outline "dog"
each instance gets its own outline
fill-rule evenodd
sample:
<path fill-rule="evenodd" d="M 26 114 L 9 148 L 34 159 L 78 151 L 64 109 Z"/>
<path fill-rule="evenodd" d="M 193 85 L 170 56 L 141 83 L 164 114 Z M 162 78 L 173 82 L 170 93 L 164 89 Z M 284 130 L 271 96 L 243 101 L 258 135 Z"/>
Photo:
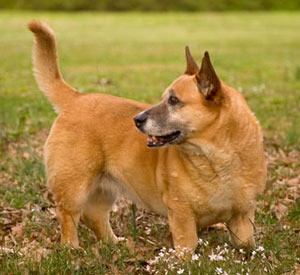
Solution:
<path fill-rule="evenodd" d="M 109 222 L 109 211 L 119 196 L 124 196 L 159 214 L 167 216 L 174 246 L 194 251 L 198 240 L 197 229 L 221 222 L 226 224 L 232 244 L 238 247 L 255 247 L 254 232 L 254 218 L 257 196 L 262 193 L 265 187 L 267 171 L 264 154 L 262 129 L 241 94 L 221 81 L 213 68 L 208 52 L 205 52 L 200 69 L 186 46 L 186 59 L 187 63 L 185 72 L 166 88 L 159 103 L 155 106 L 105 94 L 84 94 L 80 93 L 64 81 L 59 68 L 56 41 L 53 30 L 45 23 L 38 21 L 31 21 L 28 26 L 35 36 L 33 55 L 34 75 L 39 86 L 58 113 L 44 147 L 44 155 L 47 177 L 47 184 L 56 202 L 56 211 L 61 230 L 61 242 L 78 248 L 77 226 L 81 218 L 92 228 L 99 240 L 116 243 L 118 239 L 113 232 Z"/>

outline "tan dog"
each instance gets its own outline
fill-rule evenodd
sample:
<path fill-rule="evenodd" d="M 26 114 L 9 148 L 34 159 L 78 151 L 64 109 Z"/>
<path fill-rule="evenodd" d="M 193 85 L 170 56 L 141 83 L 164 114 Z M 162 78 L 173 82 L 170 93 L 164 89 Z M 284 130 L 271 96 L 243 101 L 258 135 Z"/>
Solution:
<path fill-rule="evenodd" d="M 266 169 L 263 146 L 263 139 L 259 123 L 251 112 L 241 94 L 220 81 L 211 64 L 208 53 L 205 53 L 200 70 L 186 47 L 187 67 L 185 74 L 176 79 L 164 92 L 162 101 L 154 107 L 130 100 L 102 94 L 81 94 L 64 81 L 59 70 L 54 32 L 43 22 L 31 21 L 28 28 L 35 34 L 35 44 L 33 54 L 34 71 L 37 82 L 59 114 L 53 125 L 45 146 L 45 160 L 49 187 L 57 203 L 57 213 L 61 228 L 61 242 L 78 247 L 77 226 L 81 215 L 95 232 L 98 239 L 117 242 L 117 238 L 112 231 L 109 221 L 109 211 L 119 195 L 123 195 L 168 218 L 175 246 L 186 247 L 192 250 L 197 246 L 197 228 L 223 222 L 227 224 L 232 243 L 237 246 L 254 246 L 253 227 L 256 197 L 264 190 L 266 178 Z M 134 116 L 137 128 L 147 135 L 141 134 L 136 129 L 133 120 Z M 155 146 L 161 149 L 149 149 Z"/>

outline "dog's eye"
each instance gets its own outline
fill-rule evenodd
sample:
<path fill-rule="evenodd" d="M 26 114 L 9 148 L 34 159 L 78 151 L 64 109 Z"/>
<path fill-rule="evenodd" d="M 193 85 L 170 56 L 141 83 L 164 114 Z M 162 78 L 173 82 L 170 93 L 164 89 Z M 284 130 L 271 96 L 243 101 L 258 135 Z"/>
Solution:
<path fill-rule="evenodd" d="M 172 95 L 168 98 L 168 103 L 171 105 L 175 105 L 179 103 L 180 101 L 176 96 Z"/>

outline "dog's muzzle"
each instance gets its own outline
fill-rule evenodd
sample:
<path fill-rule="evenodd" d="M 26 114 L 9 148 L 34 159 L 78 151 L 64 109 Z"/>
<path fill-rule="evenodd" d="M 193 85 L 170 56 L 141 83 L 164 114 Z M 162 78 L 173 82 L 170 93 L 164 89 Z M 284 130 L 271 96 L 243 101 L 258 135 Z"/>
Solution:
<path fill-rule="evenodd" d="M 144 127 L 146 125 L 148 117 L 148 113 L 145 111 L 141 113 L 134 117 L 134 121 L 137 129 L 142 132 L 146 134 L 147 134 L 147 146 L 150 147 L 159 147 L 163 146 L 167 144 L 172 144 L 176 143 L 181 136 L 181 131 L 177 130 L 169 132 L 164 135 L 151 135 L 150 133 L 146 133 Z"/>
<path fill-rule="evenodd" d="M 145 112 L 143 112 L 134 117 L 134 121 L 137 128 L 141 131 L 147 120 L 147 113 Z"/>

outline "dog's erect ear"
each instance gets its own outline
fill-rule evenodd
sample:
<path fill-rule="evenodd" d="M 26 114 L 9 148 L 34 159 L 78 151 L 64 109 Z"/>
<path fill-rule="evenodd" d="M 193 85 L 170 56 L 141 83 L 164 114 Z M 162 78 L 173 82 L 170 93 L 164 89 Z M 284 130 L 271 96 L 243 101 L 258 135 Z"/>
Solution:
<path fill-rule="evenodd" d="M 206 51 L 202 60 L 200 71 L 197 73 L 196 78 L 199 90 L 204 95 L 207 100 L 214 100 L 219 98 L 220 93 L 221 83 L 211 63 L 209 55 L 207 51 Z"/>
<path fill-rule="evenodd" d="M 186 69 L 185 74 L 192 75 L 197 74 L 199 70 L 199 68 L 195 61 L 194 60 L 189 50 L 189 48 L 187 45 L 185 48 L 185 52 L 187 65 Z"/>

